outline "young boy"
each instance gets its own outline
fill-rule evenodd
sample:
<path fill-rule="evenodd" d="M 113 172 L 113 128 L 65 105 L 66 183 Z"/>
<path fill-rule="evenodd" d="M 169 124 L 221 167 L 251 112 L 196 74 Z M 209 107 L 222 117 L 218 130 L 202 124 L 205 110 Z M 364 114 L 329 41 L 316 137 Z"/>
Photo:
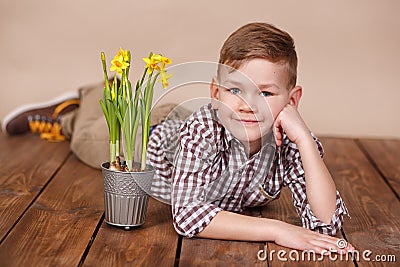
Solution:
<path fill-rule="evenodd" d="M 265 23 L 250 23 L 236 30 L 225 42 L 220 53 L 219 67 L 217 77 L 213 79 L 210 88 L 211 103 L 193 114 L 181 125 L 177 126 L 173 121 L 167 121 L 156 128 L 151 135 L 148 150 L 148 161 L 156 170 L 155 192 L 159 198 L 171 201 L 174 226 L 178 233 L 185 236 L 233 240 L 260 241 L 273 241 L 280 245 L 301 250 L 313 250 L 318 253 L 335 249 L 344 252 L 355 249 L 349 244 L 344 248 L 339 246 L 339 239 L 329 236 L 336 234 L 342 226 L 343 214 L 347 214 L 347 210 L 321 157 L 323 153 L 321 144 L 306 126 L 297 109 L 302 93 L 302 87 L 296 86 L 297 58 L 293 40 L 289 34 Z M 278 197 L 283 185 L 291 190 L 295 207 L 302 221 L 304 228 L 276 220 L 247 216 L 237 213 L 248 207 L 264 205 Z M 172 150 L 177 145 L 177 151 Z"/>

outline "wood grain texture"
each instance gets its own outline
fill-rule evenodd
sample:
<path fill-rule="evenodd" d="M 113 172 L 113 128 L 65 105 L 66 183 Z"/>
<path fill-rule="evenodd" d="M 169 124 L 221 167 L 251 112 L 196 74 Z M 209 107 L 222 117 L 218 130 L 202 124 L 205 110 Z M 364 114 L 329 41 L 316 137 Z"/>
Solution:
<path fill-rule="evenodd" d="M 178 236 L 173 227 L 172 222 L 171 207 L 156 200 L 150 198 L 146 218 L 145 224 L 141 226 L 128 231 L 117 227 L 109 226 L 104 221 L 84 263 L 84 266 L 174 266 L 176 252 L 178 244 Z"/>
<path fill-rule="evenodd" d="M 51 143 L 41 140 L 35 135 L 26 135 L 12 138 L 0 133 L 0 160 L 4 163 L 0 170 L 0 266 L 77 266 L 81 263 L 86 266 L 271 266 L 329 266 L 334 264 L 341 266 L 354 266 L 354 262 L 334 261 L 279 262 L 275 257 L 273 261 L 261 261 L 257 259 L 257 252 L 264 249 L 265 243 L 212 240 L 194 238 L 190 239 L 179 237 L 173 229 L 170 207 L 151 199 L 145 225 L 131 231 L 127 231 L 101 223 L 104 209 L 102 177 L 101 171 L 90 168 L 79 161 L 69 150 L 69 142 Z M 360 253 L 371 249 L 370 262 L 361 259 L 356 266 L 397 266 L 394 262 L 379 263 L 372 261 L 376 255 L 395 255 L 398 263 L 400 256 L 400 202 L 394 192 L 398 192 L 399 154 L 398 140 L 360 140 L 337 138 L 321 138 L 325 150 L 325 161 L 350 212 L 352 219 L 345 216 L 344 235 L 356 248 Z M 247 215 L 273 218 L 300 225 L 300 221 L 294 209 L 289 191 L 284 189 L 280 199 L 271 203 L 265 207 L 246 211 Z M 267 243 L 267 251 L 284 249 L 288 258 L 289 250 L 272 243 Z M 179 247 L 181 253 L 176 253 Z"/>
<path fill-rule="evenodd" d="M 371 258 L 381 254 L 388 255 L 396 255 L 397 260 L 400 259 L 400 204 L 398 199 L 357 145 L 354 140 L 324 138 L 322 141 L 326 150 L 325 161 L 330 171 L 335 178 L 336 185 L 344 199 L 351 216 L 350 220 L 346 215 L 344 226 L 344 231 L 347 238 L 361 254 L 366 250 L 372 251 Z M 376 263 L 372 261 L 359 261 L 358 266 L 374 266 Z M 380 266 L 393 266 L 392 263 L 380 263 Z"/>
<path fill-rule="evenodd" d="M 359 142 L 364 150 L 368 153 L 369 157 L 376 165 L 387 180 L 390 185 L 397 194 L 397 196 L 400 196 L 400 140 L 389 140 L 367 139 L 360 139 Z"/>
<path fill-rule="evenodd" d="M 207 239 L 195 238 L 187 239 L 189 238 L 183 238 L 181 252 L 179 262 L 179 266 L 265 266 L 265 262 L 259 261 L 257 257 L 258 251 L 263 249 L 265 243 L 259 242 L 246 242 L 228 241 Z M 260 209 L 255 208 L 246 210 L 245 213 L 250 216 L 260 216 Z"/>
<path fill-rule="evenodd" d="M 350 258 L 342 258 L 342 261 L 339 255 L 335 254 L 330 257 L 326 255 L 323 257 L 317 254 L 302 252 L 304 251 L 290 249 L 283 247 L 272 242 L 268 242 L 266 251 L 268 254 L 268 267 L 289 266 L 355 266 Z M 294 207 L 290 190 L 288 188 L 284 188 L 279 199 L 272 202 L 261 210 L 263 217 L 274 219 L 286 222 L 294 225 L 301 226 L 301 221 Z M 342 238 L 340 232 L 337 237 Z M 277 253 L 282 253 L 279 258 Z M 338 260 L 332 260 L 336 258 Z"/>
<path fill-rule="evenodd" d="M 75 156 L 71 156 L 35 202 L 29 209 L 0 246 L 0 261 L 2 266 L 77 266 L 103 213 L 103 189 L 101 172 L 85 165 L 78 160 Z"/>
<path fill-rule="evenodd" d="M 0 240 L 3 240 L 6 234 L 36 197 L 62 164 L 70 153 L 68 142 L 54 143 L 50 143 L 40 139 L 38 136 L 30 134 L 21 136 L 11 137 L 7 136 L 3 133 L 0 133 L 0 162 L 2 162 L 0 170 Z"/>

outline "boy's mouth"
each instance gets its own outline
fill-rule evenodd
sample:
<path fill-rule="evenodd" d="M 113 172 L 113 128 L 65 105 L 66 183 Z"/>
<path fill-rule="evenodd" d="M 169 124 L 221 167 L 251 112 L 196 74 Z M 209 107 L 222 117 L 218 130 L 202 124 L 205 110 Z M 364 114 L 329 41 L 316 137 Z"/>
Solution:
<path fill-rule="evenodd" d="M 259 122 L 258 120 L 252 119 L 237 119 L 237 121 L 241 122 L 243 124 L 258 124 Z"/>

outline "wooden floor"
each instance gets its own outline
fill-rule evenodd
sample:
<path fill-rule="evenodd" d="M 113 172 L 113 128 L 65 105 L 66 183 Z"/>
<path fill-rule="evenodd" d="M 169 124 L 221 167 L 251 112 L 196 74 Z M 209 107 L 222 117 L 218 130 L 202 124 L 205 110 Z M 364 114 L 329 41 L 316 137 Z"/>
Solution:
<path fill-rule="evenodd" d="M 399 266 L 400 258 L 400 140 L 378 140 L 321 138 L 325 148 L 325 161 L 351 214 L 351 219 L 346 217 L 343 230 L 340 235 L 352 243 L 360 254 L 359 260 L 343 259 L 306 259 L 302 262 L 301 251 L 296 262 L 296 251 L 291 251 L 273 243 L 241 242 L 183 238 L 177 235 L 173 228 L 169 206 L 152 200 L 149 205 L 146 222 L 143 226 L 129 231 L 107 225 L 104 221 L 103 188 L 101 171 L 85 166 L 70 152 L 68 142 L 58 143 L 48 143 L 31 134 L 13 138 L 0 134 L 0 266 L 294 266 Z M 248 214 L 280 219 L 295 224 L 300 224 L 291 202 L 290 195 L 286 190 L 279 200 L 264 208 L 247 210 Z M 265 248 L 268 255 L 275 251 L 267 260 L 263 260 Z"/>

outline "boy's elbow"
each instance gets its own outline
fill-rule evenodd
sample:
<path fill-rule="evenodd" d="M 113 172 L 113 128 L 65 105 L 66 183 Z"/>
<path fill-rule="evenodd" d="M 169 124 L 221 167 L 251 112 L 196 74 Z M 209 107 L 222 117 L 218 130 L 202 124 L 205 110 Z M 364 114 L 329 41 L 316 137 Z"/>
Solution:
<path fill-rule="evenodd" d="M 190 238 L 196 236 L 205 229 L 221 209 L 217 207 L 210 205 L 202 205 L 204 206 L 188 207 L 181 208 L 173 207 L 173 225 L 176 232 L 180 235 Z"/>
<path fill-rule="evenodd" d="M 173 224 L 174 228 L 177 233 L 178 234 L 183 236 L 189 238 L 193 237 L 193 233 L 192 235 L 189 231 L 185 230 L 183 226 L 175 220 L 175 219 L 174 217 Z"/>
<path fill-rule="evenodd" d="M 178 234 L 188 238 L 194 237 L 196 233 L 197 234 L 196 228 L 194 226 L 194 222 L 190 222 L 190 217 L 184 215 L 186 210 L 181 208 L 177 208 L 179 209 L 173 209 L 173 226 L 175 230 Z"/>

